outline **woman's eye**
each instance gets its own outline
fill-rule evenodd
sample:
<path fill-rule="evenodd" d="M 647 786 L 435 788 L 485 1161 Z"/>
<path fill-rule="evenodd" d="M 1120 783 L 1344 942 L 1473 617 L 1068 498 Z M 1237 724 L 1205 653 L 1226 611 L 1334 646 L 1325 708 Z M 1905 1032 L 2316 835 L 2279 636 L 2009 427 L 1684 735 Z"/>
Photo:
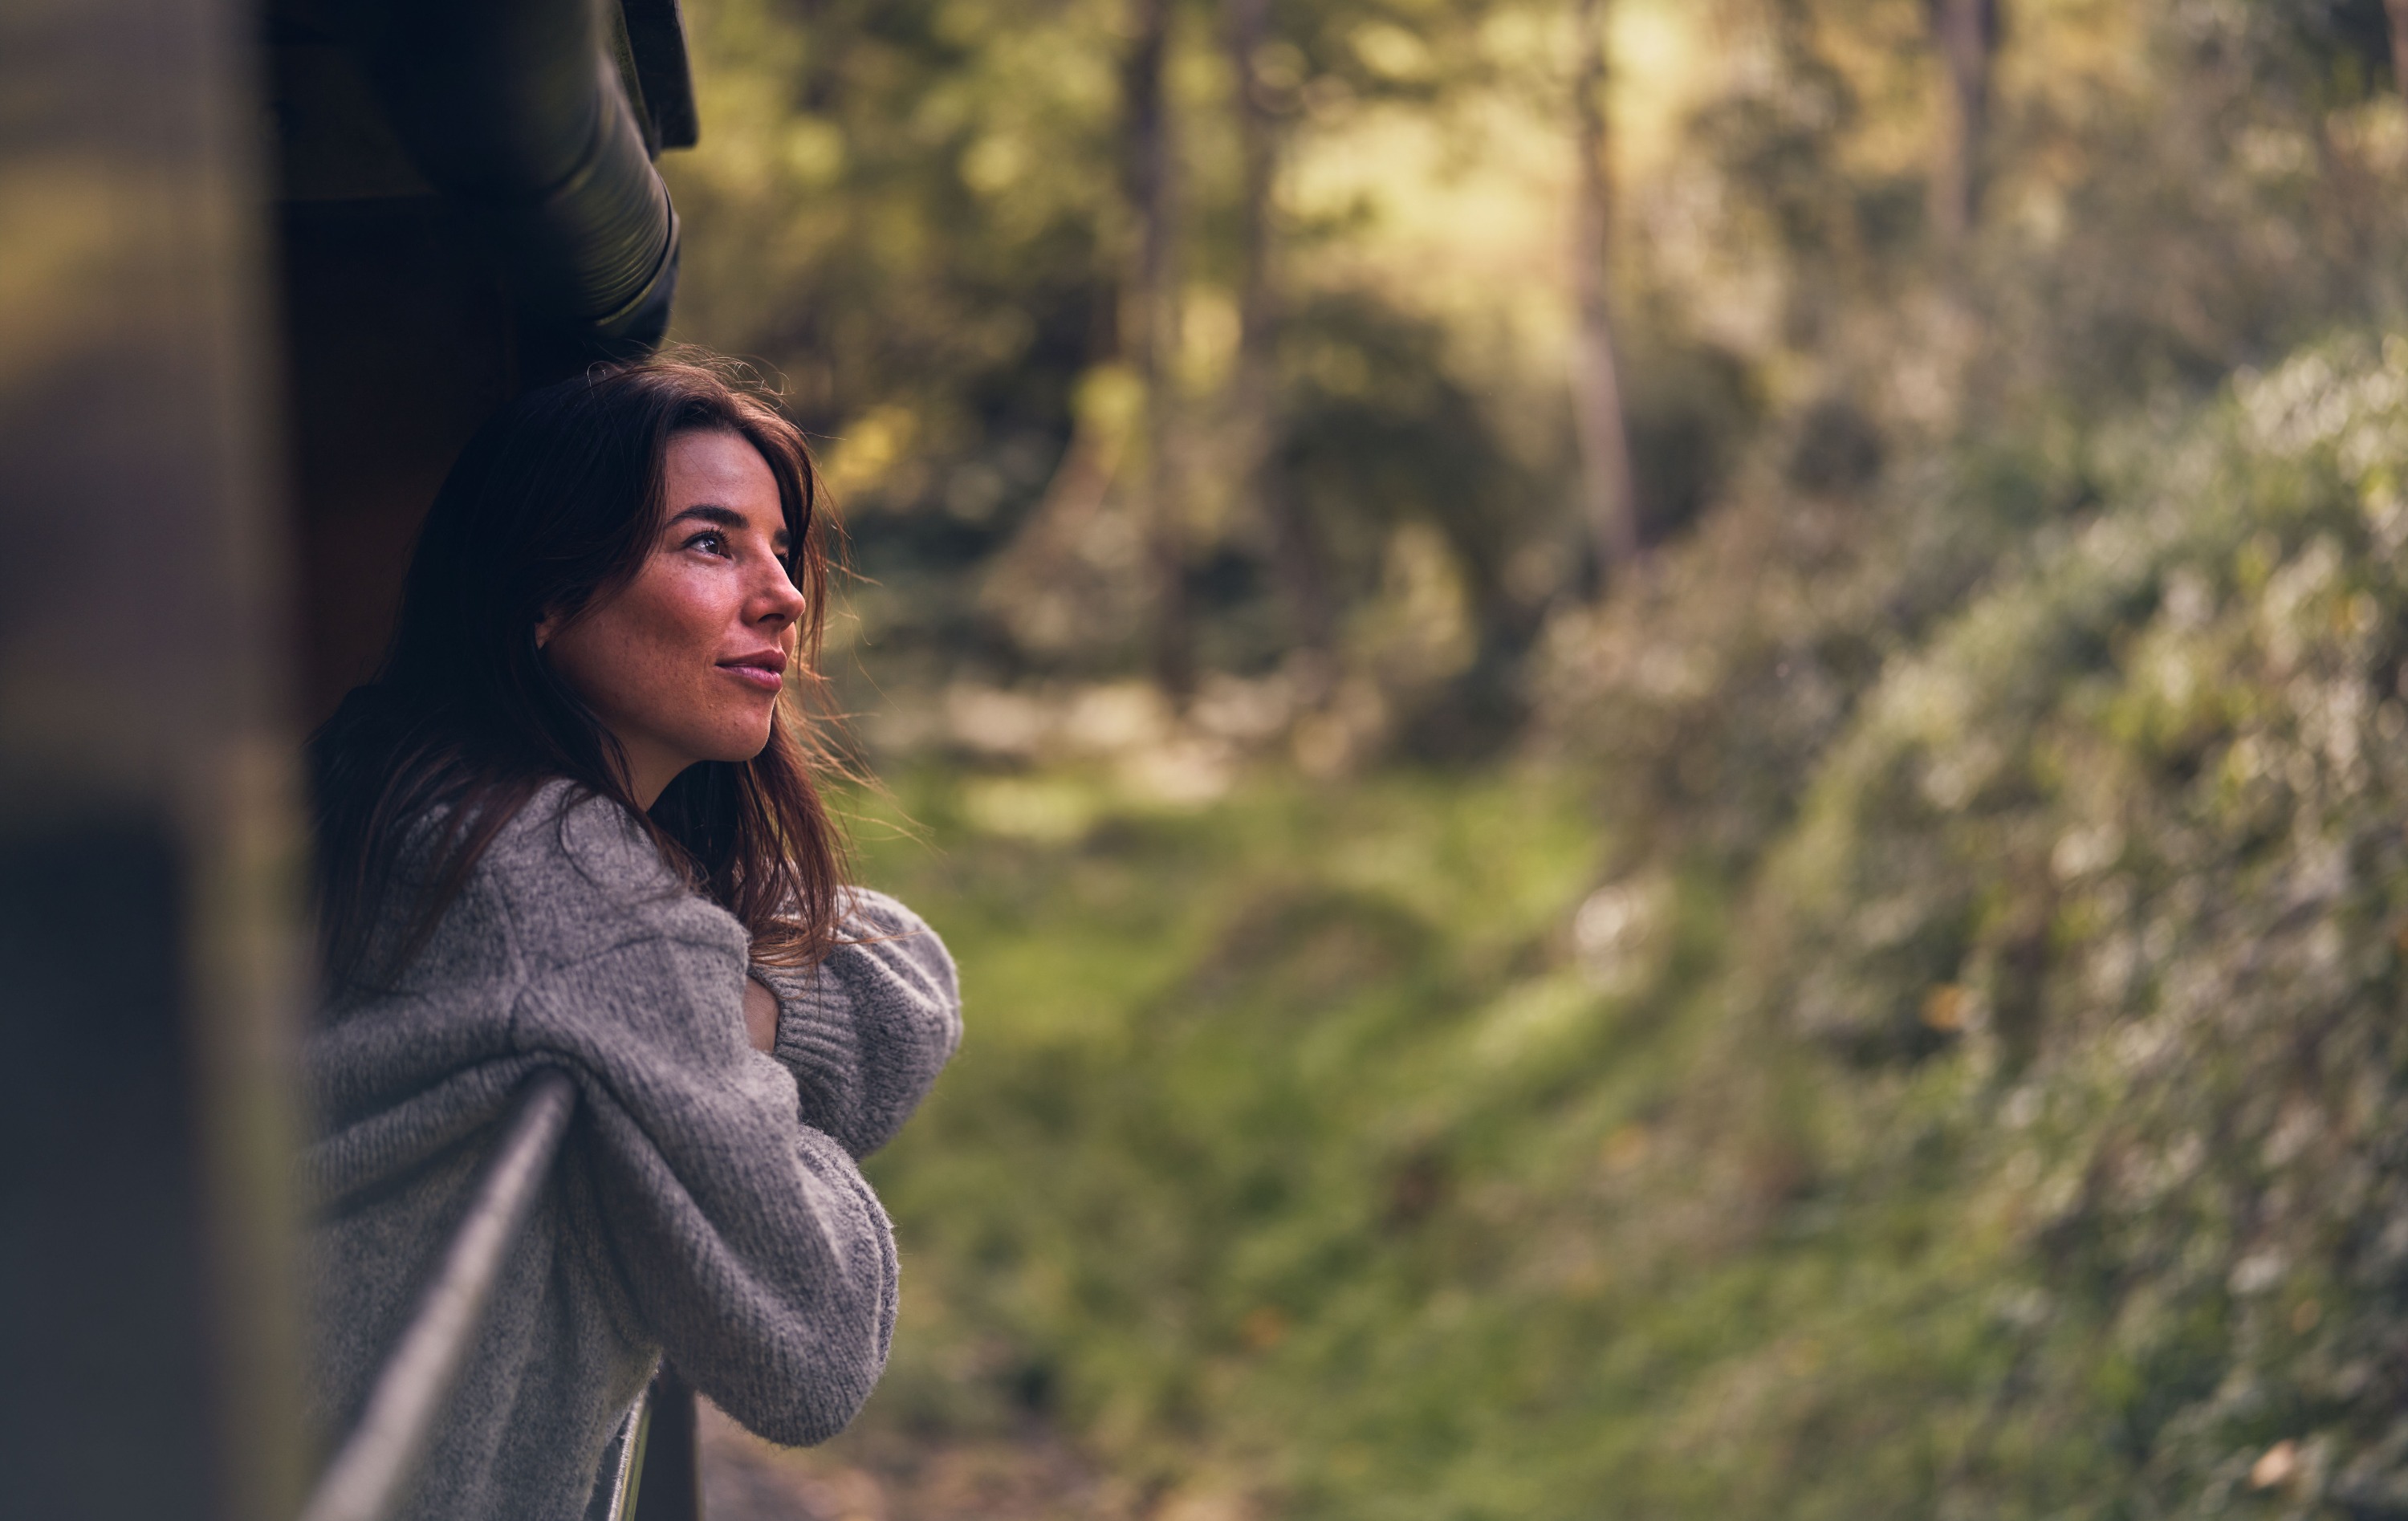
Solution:
<path fill-rule="evenodd" d="M 725 535 L 716 531 L 708 531 L 695 535 L 686 541 L 685 547 L 689 549 L 700 549 L 708 552 L 724 556 L 728 553 Z"/>

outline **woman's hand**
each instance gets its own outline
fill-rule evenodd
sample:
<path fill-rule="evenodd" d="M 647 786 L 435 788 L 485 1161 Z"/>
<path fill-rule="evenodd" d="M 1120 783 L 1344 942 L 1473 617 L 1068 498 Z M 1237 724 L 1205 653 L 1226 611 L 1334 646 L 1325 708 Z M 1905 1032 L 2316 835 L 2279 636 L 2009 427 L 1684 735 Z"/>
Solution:
<path fill-rule="evenodd" d="M 750 1042 L 753 1048 L 766 1054 L 772 1050 L 776 1035 L 780 1008 L 776 995 L 755 978 L 747 977 L 744 990 L 744 1016 Z"/>

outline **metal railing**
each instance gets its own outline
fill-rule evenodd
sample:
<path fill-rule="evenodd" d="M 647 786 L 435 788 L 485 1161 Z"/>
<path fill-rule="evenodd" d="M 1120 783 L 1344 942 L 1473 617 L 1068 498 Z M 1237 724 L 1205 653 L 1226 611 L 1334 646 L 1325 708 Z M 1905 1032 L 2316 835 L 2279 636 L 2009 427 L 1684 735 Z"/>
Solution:
<path fill-rule="evenodd" d="M 358 1421 L 339 1446 L 301 1513 L 301 1521 L 386 1521 L 403 1504 L 509 1256 L 522 1234 L 566 1132 L 577 1097 L 574 1082 L 557 1069 L 543 1069 L 530 1077 L 514 1097 L 489 1160 L 418 1308 L 376 1378 Z M 622 1433 L 610 1514 L 614 1521 L 632 1514 L 638 1492 L 649 1501 L 644 1521 L 699 1521 L 691 1392 L 666 1368 Z"/>

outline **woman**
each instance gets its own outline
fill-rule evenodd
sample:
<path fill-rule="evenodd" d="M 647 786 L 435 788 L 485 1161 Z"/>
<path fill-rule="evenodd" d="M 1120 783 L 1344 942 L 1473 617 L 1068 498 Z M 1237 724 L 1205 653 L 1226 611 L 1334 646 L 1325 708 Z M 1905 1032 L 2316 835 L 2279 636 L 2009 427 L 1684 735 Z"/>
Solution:
<path fill-rule="evenodd" d="M 750 1428 L 782 1443 L 823 1441 L 849 1421 L 882 1370 L 896 1309 L 896 1259 L 887 1220 L 854 1165 L 906 1119 L 954 1047 L 959 1028 L 953 968 L 935 935 L 891 898 L 842 885 L 835 834 L 812 782 L 816 753 L 781 714 L 781 695 L 810 684 L 824 608 L 827 531 L 803 438 L 767 403 L 696 362 L 652 360 L 604 368 L 526 396 L 481 431 L 453 469 L 423 526 L 386 666 L 317 736 L 318 891 L 330 993 L 306 1053 L 320 1132 L 308 1157 L 322 1217 L 311 1236 L 319 1415 L 332 1433 L 352 1421 L 462 1207 L 512 1091 L 538 1067 L 563 1068 L 580 1088 L 575 1122 L 528 1231 L 515 1249 L 423 1473 L 413 1514 L 535 1521 L 582 1514 L 611 1437 L 664 1354 L 693 1385 Z"/>

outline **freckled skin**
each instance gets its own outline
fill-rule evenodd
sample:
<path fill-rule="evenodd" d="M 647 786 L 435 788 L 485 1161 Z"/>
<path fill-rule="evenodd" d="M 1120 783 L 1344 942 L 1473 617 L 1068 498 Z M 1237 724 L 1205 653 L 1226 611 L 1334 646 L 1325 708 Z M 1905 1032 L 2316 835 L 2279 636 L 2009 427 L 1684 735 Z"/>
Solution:
<path fill-rule="evenodd" d="M 556 672 L 595 711 L 627 753 L 631 792 L 646 808 L 689 766 L 706 760 L 742 761 L 761 753 L 770 735 L 778 694 L 733 667 L 748 658 L 781 668 L 792 660 L 805 602 L 781 560 L 787 538 L 776 481 L 760 454 L 738 434 L 697 430 L 672 438 L 665 458 L 666 520 L 661 538 L 632 581 L 567 620 L 546 618 L 538 627 L 538 641 Z"/>

